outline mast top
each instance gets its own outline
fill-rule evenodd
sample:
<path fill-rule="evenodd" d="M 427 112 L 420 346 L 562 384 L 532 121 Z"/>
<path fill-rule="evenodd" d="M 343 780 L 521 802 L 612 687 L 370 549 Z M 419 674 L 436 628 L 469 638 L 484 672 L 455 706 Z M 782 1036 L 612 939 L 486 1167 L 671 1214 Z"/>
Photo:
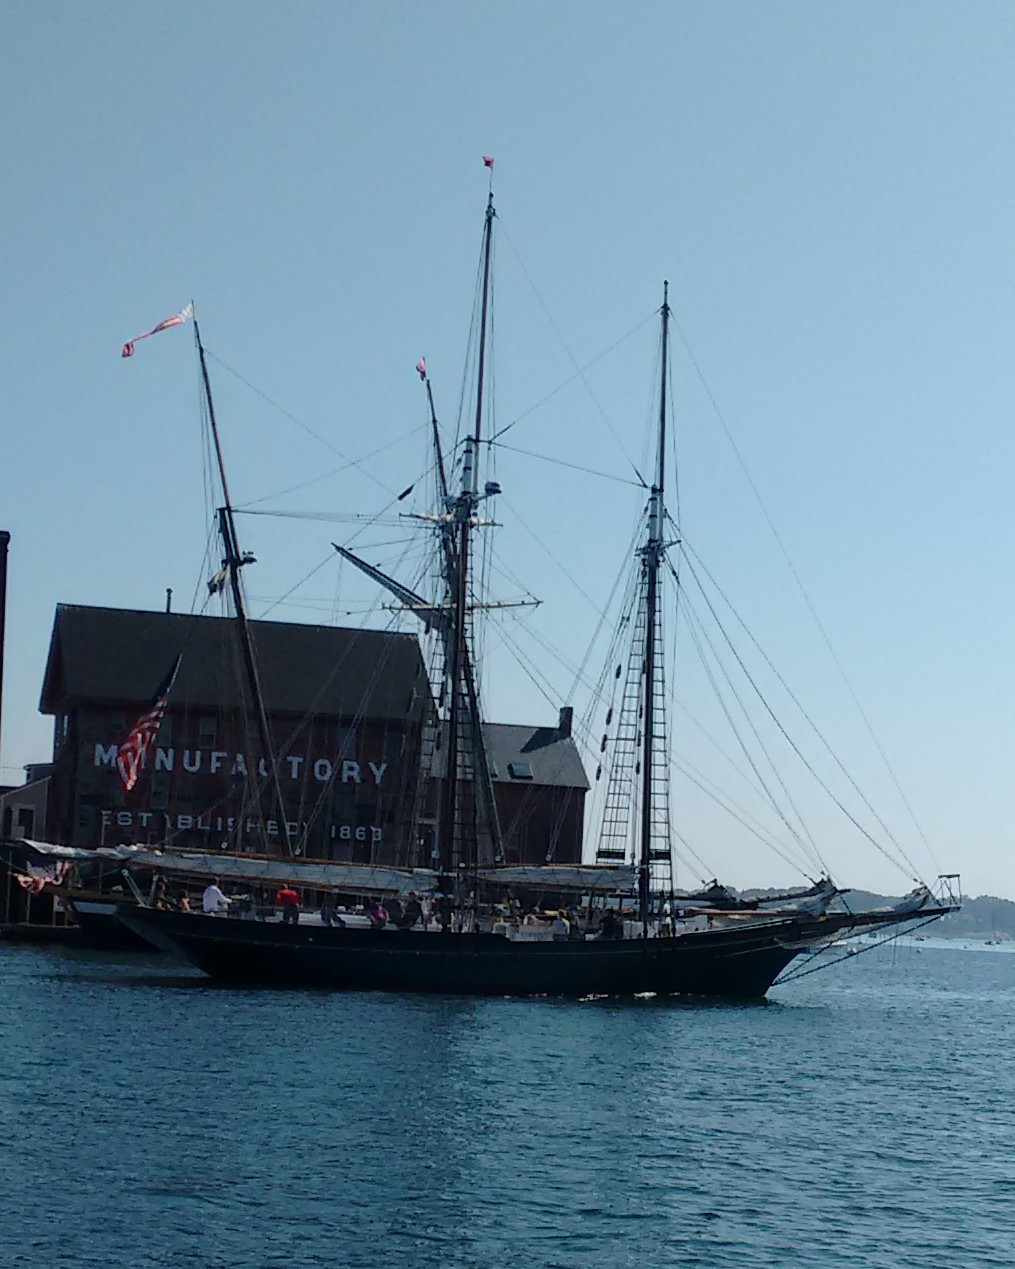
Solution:
<path fill-rule="evenodd" d="M 668 281 L 664 280 L 664 292 L 663 303 L 660 311 L 662 320 L 661 339 L 661 371 L 657 469 L 654 489 L 661 504 L 665 483 L 665 458 L 667 417 L 666 410 L 666 397 L 668 378 L 668 328 L 671 312 L 668 302 Z"/>
<path fill-rule="evenodd" d="M 479 332 L 479 342 L 475 416 L 473 440 L 478 448 L 481 437 L 488 317 L 490 297 L 492 233 L 495 214 L 492 189 L 492 160 L 483 159 L 491 171 L 491 186 L 484 221 L 482 256 L 482 287 Z"/>

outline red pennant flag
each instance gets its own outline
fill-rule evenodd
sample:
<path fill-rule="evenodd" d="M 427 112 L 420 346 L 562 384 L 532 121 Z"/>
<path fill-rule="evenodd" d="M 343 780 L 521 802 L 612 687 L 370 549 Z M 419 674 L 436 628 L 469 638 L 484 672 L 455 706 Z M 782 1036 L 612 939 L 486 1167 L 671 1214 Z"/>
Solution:
<path fill-rule="evenodd" d="M 494 158 L 490 156 L 483 156 L 483 162 L 485 166 L 492 169 L 494 165 Z"/>
<path fill-rule="evenodd" d="M 421 357 L 416 364 L 415 368 L 420 377 L 421 381 L 425 381 L 427 376 L 426 365 L 425 358 Z"/>
<path fill-rule="evenodd" d="M 183 324 L 193 316 L 193 302 L 178 313 L 164 320 L 150 330 L 136 336 L 126 342 L 122 347 L 121 356 L 127 358 L 134 355 L 134 346 L 136 341 L 147 338 L 172 327 Z"/>

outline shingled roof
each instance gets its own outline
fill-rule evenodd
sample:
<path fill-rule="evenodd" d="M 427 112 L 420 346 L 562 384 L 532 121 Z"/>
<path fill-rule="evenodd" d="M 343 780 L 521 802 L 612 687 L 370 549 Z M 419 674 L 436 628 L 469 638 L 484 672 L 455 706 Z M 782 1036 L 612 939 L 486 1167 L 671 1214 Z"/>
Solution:
<path fill-rule="evenodd" d="M 558 728 L 484 722 L 483 730 L 495 784 L 526 784 L 585 790 L 590 788 L 586 773 L 573 738 Z M 444 753 L 439 749 L 434 757 L 433 773 L 439 778 L 444 774 Z"/>
<path fill-rule="evenodd" d="M 220 709 L 236 704 L 239 647 L 235 622 L 230 618 L 67 605 L 57 606 L 40 703 L 42 713 L 57 714 L 69 704 L 86 701 L 117 706 L 149 702 L 179 652 L 183 655 L 172 698 L 173 705 Z M 251 626 L 265 703 L 268 712 L 399 719 L 420 711 L 429 690 L 418 642 L 412 635 L 380 631 L 256 621 Z"/>

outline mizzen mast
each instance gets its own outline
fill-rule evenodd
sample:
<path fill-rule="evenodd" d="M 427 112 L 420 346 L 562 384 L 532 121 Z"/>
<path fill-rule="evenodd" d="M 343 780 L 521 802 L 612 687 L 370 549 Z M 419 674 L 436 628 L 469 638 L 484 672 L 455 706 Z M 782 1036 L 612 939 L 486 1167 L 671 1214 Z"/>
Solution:
<path fill-rule="evenodd" d="M 240 552 L 233 508 L 231 501 L 204 349 L 195 316 L 194 328 L 210 428 L 213 440 L 224 505 L 218 509 L 219 530 L 224 550 L 222 583 L 228 582 L 236 616 L 242 658 L 251 695 L 257 731 L 271 795 L 270 802 L 274 804 L 280 834 L 289 855 L 294 853 L 287 829 L 287 814 L 278 776 L 278 770 L 274 752 L 240 576 L 241 567 L 254 560 L 250 554 Z M 262 806 L 261 831 L 266 849 L 268 844 L 266 821 Z"/>

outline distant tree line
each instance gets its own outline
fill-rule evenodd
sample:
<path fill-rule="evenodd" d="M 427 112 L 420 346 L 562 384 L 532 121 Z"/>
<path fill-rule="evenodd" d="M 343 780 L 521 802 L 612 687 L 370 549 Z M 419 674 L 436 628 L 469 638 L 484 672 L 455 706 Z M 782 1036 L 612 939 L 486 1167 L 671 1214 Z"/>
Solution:
<path fill-rule="evenodd" d="M 1015 940 L 1015 902 L 994 896 L 985 895 L 977 897 L 963 897 L 961 909 L 940 919 L 927 929 L 927 933 L 941 937 Z M 897 899 L 861 891 L 850 891 L 846 897 L 850 907 L 857 911 L 893 904 Z"/>
<path fill-rule="evenodd" d="M 1015 940 L 1015 902 L 989 895 L 974 897 L 963 896 L 961 910 L 942 918 L 926 929 L 936 937 L 979 939 Z M 841 899 L 837 899 L 835 907 L 845 902 L 852 911 L 863 911 L 891 905 L 899 901 L 899 896 L 886 896 L 860 890 L 850 890 Z M 756 897 L 775 892 L 758 889 L 741 892 L 746 896 Z"/>

